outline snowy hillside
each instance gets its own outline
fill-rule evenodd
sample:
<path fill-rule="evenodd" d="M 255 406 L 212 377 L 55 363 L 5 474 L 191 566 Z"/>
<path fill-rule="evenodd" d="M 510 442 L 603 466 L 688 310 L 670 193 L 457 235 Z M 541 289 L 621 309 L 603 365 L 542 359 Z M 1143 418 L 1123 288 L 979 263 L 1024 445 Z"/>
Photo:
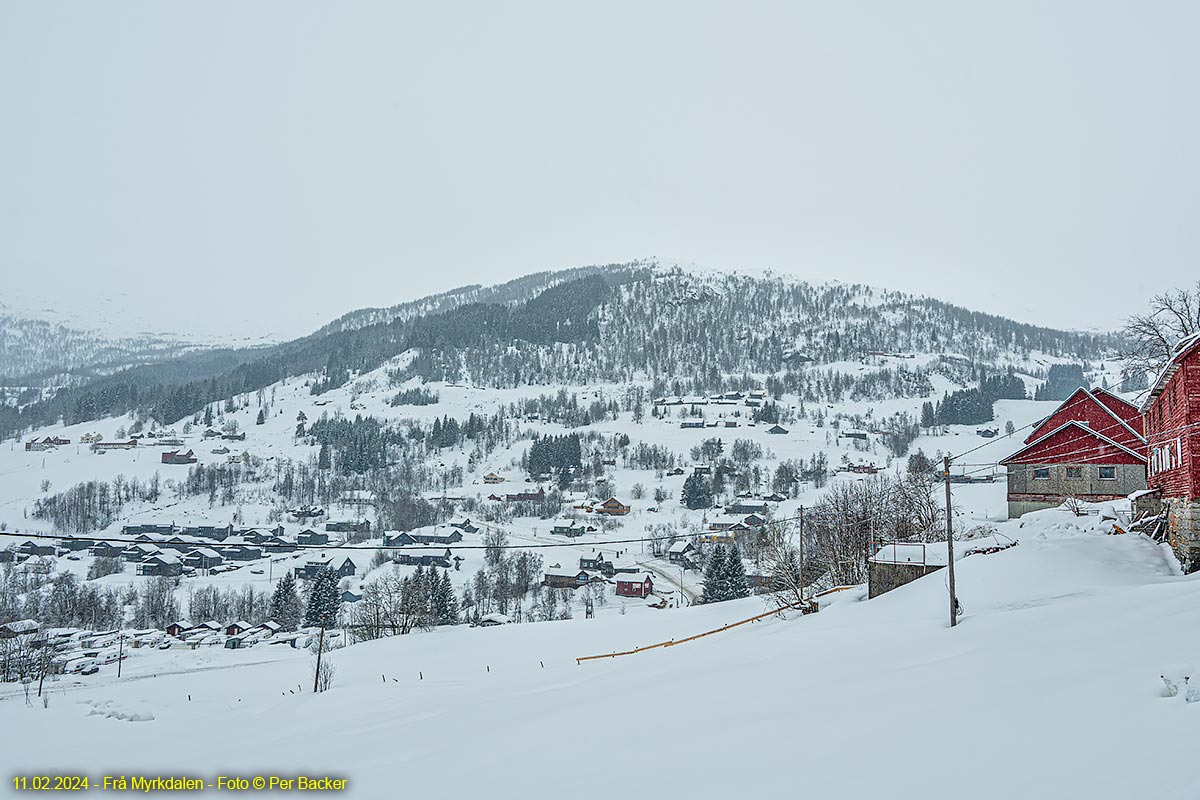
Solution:
<path fill-rule="evenodd" d="M 650 615 L 480 629 L 450 628 L 334 650 L 334 687 L 319 695 L 300 691 L 311 678 L 310 657 L 284 646 L 227 651 L 190 666 L 174 652 L 135 650 L 123 676 L 53 682 L 47 707 L 25 704 L 19 691 L 8 690 L 0 705 L 5 756 L 28 773 L 61 771 L 68 751 L 72 770 L 98 780 L 103 774 L 336 776 L 349 778 L 349 797 L 381 797 L 397 787 L 424 797 L 524 796 L 535 786 L 571 785 L 574 797 L 608 797 L 617 786 L 649 794 L 705 797 L 778 792 L 786 787 L 818 797 L 868 796 L 896 789 L 936 798 L 1185 798 L 1194 796 L 1190 743 L 1200 704 L 1163 696 L 1163 674 L 1180 683 L 1200 661 L 1200 645 L 1182 633 L 1200 626 L 1200 582 L 1175 576 L 1168 555 L 1145 539 L 1105 535 L 1063 512 L 1044 512 L 1001 528 L 1021 541 L 1018 548 L 959 561 L 958 582 L 967 613 L 956 630 L 946 626 L 946 591 L 938 573 L 868 603 L 860 590 L 841 592 L 817 616 L 774 618 L 678 646 L 579 666 L 574 659 L 701 632 L 763 611 L 757 599 Z"/>

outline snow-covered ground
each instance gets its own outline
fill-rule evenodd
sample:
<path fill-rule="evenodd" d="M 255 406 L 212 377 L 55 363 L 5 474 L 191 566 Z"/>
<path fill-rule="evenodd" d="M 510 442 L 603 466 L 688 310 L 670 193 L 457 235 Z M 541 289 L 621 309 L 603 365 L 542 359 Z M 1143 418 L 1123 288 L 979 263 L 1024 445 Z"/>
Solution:
<path fill-rule="evenodd" d="M 0 701 L 0 746 L 11 769 L 31 774 L 253 775 L 337 775 L 349 779 L 349 796 L 516 797 L 568 787 L 572 796 L 600 798 L 625 791 L 654 796 L 722 797 L 785 793 L 819 797 L 1194 798 L 1192 761 L 1200 704 L 1163 696 L 1162 674 L 1180 681 L 1200 659 L 1200 579 L 1181 576 L 1163 548 L 1136 536 L 1105 536 L 1095 518 L 1048 510 L 1000 527 L 1021 544 L 993 555 L 966 557 L 957 563 L 958 588 L 966 612 L 958 628 L 948 628 L 944 573 L 936 573 L 869 602 L 861 589 L 841 592 L 817 615 L 766 620 L 674 647 L 579 665 L 574 659 L 705 631 L 763 611 L 758 599 L 649 614 L 481 629 L 453 628 L 352 646 L 332 653 L 337 672 L 331 691 L 312 695 L 309 656 L 276 646 L 214 653 L 210 669 L 172 674 L 176 654 L 138 653 L 121 681 L 105 675 L 53 684 L 46 708 L 10 694 Z M 147 665 L 162 655 L 162 672 L 146 678 Z"/>

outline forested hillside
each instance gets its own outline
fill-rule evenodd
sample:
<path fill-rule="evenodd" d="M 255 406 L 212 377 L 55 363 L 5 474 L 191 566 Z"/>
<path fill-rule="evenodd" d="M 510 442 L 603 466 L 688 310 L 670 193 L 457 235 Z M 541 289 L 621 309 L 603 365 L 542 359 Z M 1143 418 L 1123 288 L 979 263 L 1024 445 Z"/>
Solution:
<path fill-rule="evenodd" d="M 417 377 L 499 387 L 648 379 L 659 392 L 705 392 L 748 383 L 751 373 L 780 391 L 798 392 L 804 400 L 929 395 L 928 371 L 940 371 L 962 383 L 1018 363 L 1030 374 L 1041 369 L 1029 356 L 1085 361 L 1111 358 L 1119 344 L 1115 336 L 1055 331 L 927 299 L 855 285 L 809 283 L 772 277 L 697 273 L 636 263 L 530 276 L 489 289 L 473 287 L 381 311 L 350 315 L 308 337 L 267 348 L 207 351 L 126 369 L 61 389 L 49 398 L 0 409 L 0 437 L 61 420 L 69 424 L 133 411 L 165 423 L 199 412 L 209 403 L 261 389 L 287 377 L 319 372 L 313 392 L 328 391 L 408 350 L 413 356 L 396 378 Z M 860 375 L 840 364 L 884 354 L 900 356 L 897 365 Z M 931 365 L 904 361 L 917 353 L 943 356 Z"/>

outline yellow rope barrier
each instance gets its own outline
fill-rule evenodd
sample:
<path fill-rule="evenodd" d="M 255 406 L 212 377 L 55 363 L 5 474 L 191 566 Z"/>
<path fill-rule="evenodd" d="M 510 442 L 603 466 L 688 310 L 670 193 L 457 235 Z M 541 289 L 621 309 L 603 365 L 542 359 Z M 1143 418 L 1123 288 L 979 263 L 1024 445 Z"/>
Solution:
<path fill-rule="evenodd" d="M 798 606 L 789 605 L 714 629 L 677 640 L 673 639 L 624 651 L 580 657 L 576 659 L 578 665 L 585 661 L 626 656 L 658 648 L 674 646 L 718 633 L 771 616 L 778 614 L 786 609 L 797 610 Z"/>

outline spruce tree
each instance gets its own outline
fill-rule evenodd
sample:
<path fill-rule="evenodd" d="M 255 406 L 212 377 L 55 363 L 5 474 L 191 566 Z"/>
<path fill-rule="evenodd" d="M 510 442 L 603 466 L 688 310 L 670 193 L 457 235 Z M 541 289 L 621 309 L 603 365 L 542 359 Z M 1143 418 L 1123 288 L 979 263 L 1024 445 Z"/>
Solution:
<path fill-rule="evenodd" d="M 299 627 L 301 619 L 301 606 L 299 597 L 297 593 L 294 575 L 288 571 L 275 587 L 270 606 L 270 617 L 285 630 L 294 630 Z"/>
<path fill-rule="evenodd" d="M 710 556 L 705 568 L 704 578 L 703 582 L 704 586 L 700 600 L 701 604 L 720 602 L 726 599 L 725 592 L 725 548 L 721 545 L 717 545 Z"/>
<path fill-rule="evenodd" d="M 329 470 L 331 467 L 331 456 L 329 444 L 327 442 L 323 442 L 320 447 L 318 458 L 318 469 L 323 470 Z"/>
<path fill-rule="evenodd" d="M 749 586 L 739 548 L 734 544 L 727 553 L 724 563 L 724 573 L 725 595 L 723 599 L 740 599 L 750 596 Z"/>
<path fill-rule="evenodd" d="M 265 424 L 265 409 L 261 408 L 260 409 L 257 416 L 256 425 L 261 425 Z"/>
<path fill-rule="evenodd" d="M 681 497 L 683 504 L 690 509 L 698 509 L 707 508 L 712 505 L 712 489 L 707 480 L 700 474 L 693 472 L 684 482 Z"/>
<path fill-rule="evenodd" d="M 325 568 L 320 570 L 312 582 L 305 617 L 305 624 L 309 626 L 321 626 L 323 621 L 326 627 L 335 626 L 340 613 L 341 601 L 341 594 L 338 588 L 338 575 L 331 569 Z"/>

